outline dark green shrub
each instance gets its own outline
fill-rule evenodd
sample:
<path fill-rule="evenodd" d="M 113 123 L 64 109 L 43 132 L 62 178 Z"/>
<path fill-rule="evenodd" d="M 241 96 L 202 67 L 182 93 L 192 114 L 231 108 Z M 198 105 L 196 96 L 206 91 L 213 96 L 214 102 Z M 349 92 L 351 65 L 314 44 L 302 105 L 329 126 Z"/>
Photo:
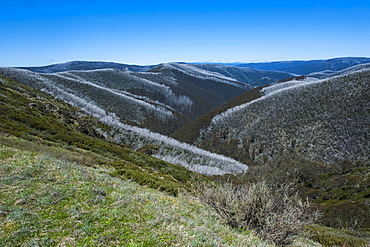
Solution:
<path fill-rule="evenodd" d="M 323 225 L 330 227 L 353 230 L 363 228 L 370 228 L 370 210 L 369 206 L 361 202 L 357 202 L 345 201 L 335 205 L 333 205 L 322 207 L 323 216 L 321 220 Z"/>
<path fill-rule="evenodd" d="M 153 145 L 146 145 L 141 147 L 137 150 L 137 151 L 144 154 L 148 155 L 152 155 L 158 152 L 159 148 Z"/>
<path fill-rule="evenodd" d="M 146 167 L 146 170 L 136 165 L 126 162 L 116 162 L 110 165 L 116 168 L 116 172 L 115 170 L 114 175 L 118 175 L 124 177 L 125 179 L 129 179 L 138 183 L 141 185 L 147 186 L 158 190 L 167 192 L 177 197 L 180 186 L 181 185 L 170 176 L 163 173 L 154 172 L 150 167 Z"/>

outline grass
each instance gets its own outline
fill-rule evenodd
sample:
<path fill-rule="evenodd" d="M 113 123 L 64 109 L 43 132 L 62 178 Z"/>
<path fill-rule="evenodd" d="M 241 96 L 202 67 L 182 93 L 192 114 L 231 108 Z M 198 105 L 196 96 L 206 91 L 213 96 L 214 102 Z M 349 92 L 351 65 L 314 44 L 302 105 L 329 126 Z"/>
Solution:
<path fill-rule="evenodd" d="M 234 229 L 227 226 L 211 211 L 193 197 L 182 193 L 177 197 L 109 175 L 111 171 L 101 167 L 97 168 L 88 167 L 42 155 L 36 152 L 26 151 L 2 145 L 0 151 L 0 246 L 232 246 L 265 245 L 251 233 Z"/>

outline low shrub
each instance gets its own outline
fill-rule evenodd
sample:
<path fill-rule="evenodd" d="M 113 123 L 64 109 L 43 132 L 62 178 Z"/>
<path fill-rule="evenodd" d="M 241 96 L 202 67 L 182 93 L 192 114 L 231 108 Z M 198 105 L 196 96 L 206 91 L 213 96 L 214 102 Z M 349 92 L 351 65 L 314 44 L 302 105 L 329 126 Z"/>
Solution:
<path fill-rule="evenodd" d="M 313 223 L 317 218 L 317 211 L 313 210 L 308 201 L 302 201 L 299 195 L 294 191 L 290 185 L 283 185 L 279 187 L 272 187 L 263 182 L 239 186 L 235 186 L 231 183 L 226 183 L 210 186 L 209 184 L 203 183 L 198 186 L 199 196 L 201 200 L 210 206 L 230 225 L 234 227 L 240 227 L 249 230 L 254 230 L 261 238 L 279 245 L 286 245 L 291 243 L 294 239 L 303 229 L 305 225 Z"/>
<path fill-rule="evenodd" d="M 137 151 L 147 155 L 152 155 L 158 152 L 159 148 L 153 145 L 147 145 L 140 147 Z"/>

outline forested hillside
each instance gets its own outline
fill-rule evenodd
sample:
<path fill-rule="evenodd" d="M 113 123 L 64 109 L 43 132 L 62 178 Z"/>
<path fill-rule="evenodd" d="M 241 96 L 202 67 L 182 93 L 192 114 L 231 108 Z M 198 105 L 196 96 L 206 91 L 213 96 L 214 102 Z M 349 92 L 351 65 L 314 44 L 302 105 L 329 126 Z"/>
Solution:
<path fill-rule="evenodd" d="M 230 109 L 214 117 L 209 127 L 202 132 L 196 143 L 201 147 L 235 158 L 247 163 L 253 162 L 262 163 L 284 153 L 292 153 L 305 158 L 330 163 L 346 159 L 354 161 L 361 160 L 368 163 L 370 158 L 369 136 L 370 116 L 369 112 L 370 102 L 369 93 L 370 83 L 370 72 L 367 70 L 325 80 L 308 79 L 304 81 L 292 81 L 273 85 L 262 90 L 264 96 L 248 103 Z"/>

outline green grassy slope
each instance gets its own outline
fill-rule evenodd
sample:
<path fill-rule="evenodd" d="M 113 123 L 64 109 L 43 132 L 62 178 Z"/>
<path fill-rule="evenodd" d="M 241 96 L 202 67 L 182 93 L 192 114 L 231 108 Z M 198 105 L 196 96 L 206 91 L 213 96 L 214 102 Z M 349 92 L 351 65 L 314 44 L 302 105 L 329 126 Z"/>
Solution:
<path fill-rule="evenodd" d="M 176 197 L 109 175 L 111 170 L 104 168 L 92 168 L 60 160 L 34 152 L 26 151 L 0 145 L 0 246 L 243 246 L 263 244 L 258 238 L 249 233 L 232 229 L 221 222 L 215 214 L 191 196 L 181 196 Z"/>

